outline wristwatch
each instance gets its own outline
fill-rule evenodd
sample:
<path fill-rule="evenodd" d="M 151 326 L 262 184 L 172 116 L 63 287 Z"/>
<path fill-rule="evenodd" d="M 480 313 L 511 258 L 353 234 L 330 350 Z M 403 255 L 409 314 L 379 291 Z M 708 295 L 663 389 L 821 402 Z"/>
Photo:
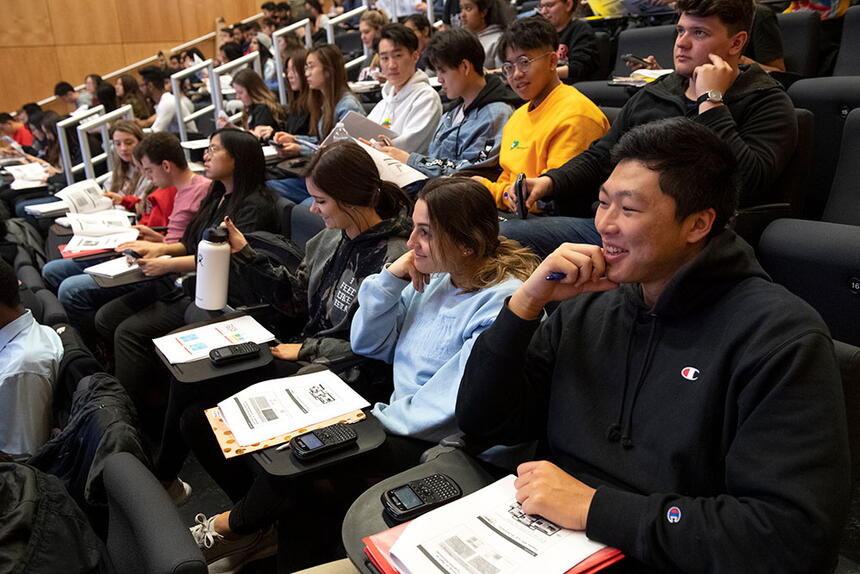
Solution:
<path fill-rule="evenodd" d="M 723 103 L 723 95 L 721 91 L 717 90 L 709 90 L 698 97 L 697 102 L 699 105 L 705 102 L 719 103 Z"/>

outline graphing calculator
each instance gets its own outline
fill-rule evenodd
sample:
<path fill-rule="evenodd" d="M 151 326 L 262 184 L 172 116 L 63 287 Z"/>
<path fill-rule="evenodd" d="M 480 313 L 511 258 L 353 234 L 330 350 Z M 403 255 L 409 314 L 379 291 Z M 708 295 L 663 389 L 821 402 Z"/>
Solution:
<path fill-rule="evenodd" d="M 259 345 L 251 342 L 231 345 L 210 350 L 209 355 L 211 361 L 215 366 L 219 366 L 250 358 L 257 357 L 260 351 Z"/>
<path fill-rule="evenodd" d="M 458 498 L 462 495 L 462 490 L 454 480 L 443 474 L 434 474 L 385 491 L 380 497 L 387 514 L 395 521 L 402 522 L 409 520 Z"/>
<path fill-rule="evenodd" d="M 357 433 L 349 424 L 337 423 L 330 426 L 308 432 L 293 438 L 290 442 L 290 449 L 299 460 L 308 460 L 338 450 L 348 447 L 357 441 Z"/>

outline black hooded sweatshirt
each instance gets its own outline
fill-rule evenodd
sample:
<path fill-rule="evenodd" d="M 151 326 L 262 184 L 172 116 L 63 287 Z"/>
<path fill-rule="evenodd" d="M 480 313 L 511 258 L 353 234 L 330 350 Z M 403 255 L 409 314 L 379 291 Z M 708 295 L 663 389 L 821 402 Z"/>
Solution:
<path fill-rule="evenodd" d="M 751 248 L 729 230 L 712 239 L 702 252 L 678 271 L 651 310 L 644 304 L 638 284 L 626 284 L 609 292 L 582 295 L 562 303 L 545 321 L 522 321 L 506 307 L 473 347 L 460 388 L 456 412 L 459 425 L 468 434 L 510 445 L 534 438 L 540 440 L 539 458 L 546 459 L 597 490 L 587 515 L 587 537 L 620 549 L 628 556 L 623 571 L 700 572 L 823 572 L 834 565 L 849 497 L 849 456 L 840 376 L 828 330 L 815 310 L 769 279 L 753 257 Z"/>
<path fill-rule="evenodd" d="M 789 161 L 797 143 L 797 125 L 793 104 L 781 85 L 755 64 L 741 67 L 741 73 L 724 96 L 725 104 L 700 114 L 696 105 L 684 96 L 689 79 L 676 73 L 668 74 L 644 87 L 628 100 L 606 135 L 592 143 L 589 148 L 563 165 L 544 174 L 554 181 L 553 193 L 563 215 L 593 217 L 591 206 L 597 198 L 598 188 L 608 177 L 612 169 L 610 154 L 612 148 L 626 132 L 637 126 L 661 119 L 683 116 L 707 126 L 730 146 L 736 158 L 741 186 L 740 207 L 779 201 L 781 189 L 774 189 L 774 183 Z"/>

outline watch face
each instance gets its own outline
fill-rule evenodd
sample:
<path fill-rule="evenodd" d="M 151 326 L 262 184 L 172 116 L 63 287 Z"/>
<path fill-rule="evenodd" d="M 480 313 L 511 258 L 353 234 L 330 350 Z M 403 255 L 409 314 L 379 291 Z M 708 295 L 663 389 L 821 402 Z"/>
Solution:
<path fill-rule="evenodd" d="M 707 92 L 708 100 L 712 102 L 721 102 L 722 100 L 722 94 L 720 91 L 716 90 L 711 90 Z"/>

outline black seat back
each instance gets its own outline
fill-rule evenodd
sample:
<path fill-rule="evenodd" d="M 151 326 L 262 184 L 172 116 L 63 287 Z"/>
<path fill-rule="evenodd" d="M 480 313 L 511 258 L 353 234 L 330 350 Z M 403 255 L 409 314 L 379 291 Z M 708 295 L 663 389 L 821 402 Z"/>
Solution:
<path fill-rule="evenodd" d="M 826 221 L 860 226 L 860 107 L 850 112 L 845 122 L 843 132 L 839 156 L 835 174 L 822 219 Z"/>
<path fill-rule="evenodd" d="M 851 75 L 860 76 L 860 6 L 852 6 L 847 11 L 843 19 L 843 26 L 842 37 L 839 52 L 837 57 L 833 74 L 835 76 L 844 76 Z"/>
<path fill-rule="evenodd" d="M 808 12 L 792 12 L 794 13 L 776 14 L 784 41 L 783 46 L 786 71 L 796 73 L 807 78 L 817 76 L 819 53 L 819 40 L 821 21 L 818 13 Z"/>

